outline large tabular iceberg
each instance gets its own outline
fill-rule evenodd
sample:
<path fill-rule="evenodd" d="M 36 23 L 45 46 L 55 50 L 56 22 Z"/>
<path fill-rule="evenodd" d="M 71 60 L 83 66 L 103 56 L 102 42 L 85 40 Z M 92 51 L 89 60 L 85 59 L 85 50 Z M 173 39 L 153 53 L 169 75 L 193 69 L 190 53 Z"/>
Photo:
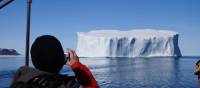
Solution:
<path fill-rule="evenodd" d="M 173 31 L 159 30 L 145 29 L 143 30 L 132 30 L 128 31 L 110 30 L 98 30 L 87 32 L 79 32 L 77 33 L 78 37 L 77 48 L 76 53 L 77 51 L 78 56 L 83 57 L 145 57 L 164 56 L 181 56 L 181 54 L 180 50 L 178 46 L 178 33 Z"/>

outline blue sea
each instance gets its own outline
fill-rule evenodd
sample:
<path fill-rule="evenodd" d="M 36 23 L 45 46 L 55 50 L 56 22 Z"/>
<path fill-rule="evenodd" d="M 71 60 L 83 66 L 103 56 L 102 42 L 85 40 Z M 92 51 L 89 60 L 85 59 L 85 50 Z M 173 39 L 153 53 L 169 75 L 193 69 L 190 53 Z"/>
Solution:
<path fill-rule="evenodd" d="M 199 58 L 195 57 L 169 58 L 171 57 L 161 58 L 156 57 L 158 58 L 80 58 L 81 62 L 89 67 L 99 84 L 102 88 L 198 88 L 198 82 L 197 77 L 193 74 L 195 62 L 196 63 L 197 62 Z M 20 66 L 24 65 L 24 57 L 0 57 L 0 88 L 8 88 L 12 80 L 12 78 L 15 72 Z M 72 71 L 68 66 L 64 66 L 61 72 L 61 74 L 65 74 L 74 75 Z"/>

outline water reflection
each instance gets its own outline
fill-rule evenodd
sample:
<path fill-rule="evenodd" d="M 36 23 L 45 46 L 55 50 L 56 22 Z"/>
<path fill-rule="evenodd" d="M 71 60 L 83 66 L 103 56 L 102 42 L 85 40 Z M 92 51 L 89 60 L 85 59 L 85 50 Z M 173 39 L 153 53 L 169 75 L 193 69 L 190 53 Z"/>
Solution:
<path fill-rule="evenodd" d="M 140 87 L 155 88 L 161 88 L 161 87 L 165 88 L 178 87 L 176 88 L 185 87 L 197 87 L 197 84 L 195 78 L 192 73 L 193 66 L 190 63 L 190 66 L 184 66 L 184 60 L 180 60 L 180 58 L 173 58 L 167 57 L 165 58 L 96 58 L 93 60 L 91 60 L 95 58 L 88 58 L 81 59 L 81 61 L 89 66 L 95 74 L 95 76 L 99 82 L 102 87 L 124 87 L 129 88 L 136 87 L 142 88 Z M 188 74 L 186 78 L 184 74 Z M 185 68 L 189 68 L 190 69 L 185 70 Z M 189 86 L 188 83 L 192 83 Z M 185 67 L 183 70 L 182 67 Z"/>

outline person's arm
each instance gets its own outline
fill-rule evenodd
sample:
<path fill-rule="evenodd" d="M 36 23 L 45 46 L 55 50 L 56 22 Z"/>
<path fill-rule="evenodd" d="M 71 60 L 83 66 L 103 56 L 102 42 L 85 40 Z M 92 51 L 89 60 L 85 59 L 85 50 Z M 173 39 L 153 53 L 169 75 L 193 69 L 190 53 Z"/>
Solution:
<path fill-rule="evenodd" d="M 69 49 L 68 48 L 68 52 L 70 60 L 69 63 L 66 64 L 69 65 L 71 67 L 75 74 L 75 76 L 80 84 L 85 88 L 99 88 L 99 86 L 97 82 L 88 68 L 84 65 L 79 62 L 79 59 L 73 50 Z"/>

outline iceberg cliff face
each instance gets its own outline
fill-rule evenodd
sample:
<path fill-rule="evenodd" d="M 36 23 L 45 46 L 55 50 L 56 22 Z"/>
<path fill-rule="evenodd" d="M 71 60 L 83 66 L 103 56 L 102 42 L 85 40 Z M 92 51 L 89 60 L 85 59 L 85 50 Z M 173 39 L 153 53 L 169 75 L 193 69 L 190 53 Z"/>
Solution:
<path fill-rule="evenodd" d="M 76 51 L 78 56 L 83 57 L 144 57 L 163 56 L 181 56 L 181 54 L 180 50 L 178 46 L 178 35 L 176 32 L 170 31 L 158 30 L 147 29 L 143 30 L 132 30 L 128 31 L 110 30 L 99 30 L 87 32 L 77 32 L 78 36 L 77 49 Z"/>

